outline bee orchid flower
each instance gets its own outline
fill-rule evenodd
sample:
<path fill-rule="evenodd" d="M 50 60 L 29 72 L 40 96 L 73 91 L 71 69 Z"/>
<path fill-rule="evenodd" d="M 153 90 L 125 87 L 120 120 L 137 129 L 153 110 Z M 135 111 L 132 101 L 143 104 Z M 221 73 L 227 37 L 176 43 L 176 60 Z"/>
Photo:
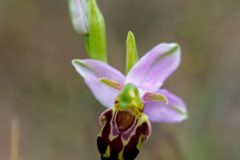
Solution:
<path fill-rule="evenodd" d="M 101 159 L 131 160 L 136 157 L 142 144 L 148 139 L 151 133 L 151 127 L 150 122 L 167 122 L 171 123 L 180 122 L 187 118 L 187 111 L 186 106 L 183 100 L 169 91 L 161 88 L 165 80 L 176 70 L 180 63 L 181 54 L 179 45 L 175 43 L 162 43 L 152 49 L 142 57 L 139 61 L 135 63 L 126 75 L 124 75 L 119 71 L 105 63 L 100 61 L 89 59 L 76 59 L 72 61 L 73 65 L 78 73 L 82 76 L 85 82 L 93 94 L 100 103 L 108 109 L 101 114 L 100 119 L 101 130 L 98 136 L 98 148 L 101 154 Z"/>

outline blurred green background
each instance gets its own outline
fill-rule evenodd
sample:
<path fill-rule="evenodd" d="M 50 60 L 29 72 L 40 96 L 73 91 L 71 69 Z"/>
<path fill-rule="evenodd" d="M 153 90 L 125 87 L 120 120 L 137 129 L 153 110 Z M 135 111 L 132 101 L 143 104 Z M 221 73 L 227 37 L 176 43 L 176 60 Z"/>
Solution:
<path fill-rule="evenodd" d="M 179 69 L 170 77 L 164 86 L 184 99 L 188 107 L 190 116 L 188 120 L 179 124 L 154 124 L 151 138 L 143 147 L 137 159 L 142 160 L 240 160 L 240 154 L 240 27 L 240 0 L 150 0 L 146 1 L 138 0 L 115 0 L 109 1 L 99 0 L 98 2 L 106 19 L 110 64 L 124 72 L 125 48 L 125 39 L 129 29 L 135 33 L 139 52 L 142 55 L 160 42 L 178 42 L 182 48 L 182 62 Z M 98 116 L 105 108 L 96 101 L 82 79 L 75 71 L 71 64 L 71 59 L 78 58 L 86 58 L 83 40 L 72 28 L 66 0 L 0 0 L 0 160 L 9 160 L 10 136 L 10 123 L 12 117 L 18 117 L 20 124 L 20 156 L 22 160 L 94 160 L 99 157 L 96 145 L 96 136 L 99 129 Z"/>

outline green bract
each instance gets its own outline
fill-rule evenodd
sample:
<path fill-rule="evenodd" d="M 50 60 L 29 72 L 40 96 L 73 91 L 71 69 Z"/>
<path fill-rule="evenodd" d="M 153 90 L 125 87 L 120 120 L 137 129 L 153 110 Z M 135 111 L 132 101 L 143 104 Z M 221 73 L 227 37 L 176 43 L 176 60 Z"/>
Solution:
<path fill-rule="evenodd" d="M 107 62 L 107 50 L 106 37 L 105 24 L 104 19 L 97 5 L 96 0 L 90 0 L 88 1 L 88 5 L 89 11 L 88 9 L 89 25 L 89 30 L 88 34 L 85 35 L 85 44 L 88 55 L 90 58 L 95 59 L 102 61 Z"/>

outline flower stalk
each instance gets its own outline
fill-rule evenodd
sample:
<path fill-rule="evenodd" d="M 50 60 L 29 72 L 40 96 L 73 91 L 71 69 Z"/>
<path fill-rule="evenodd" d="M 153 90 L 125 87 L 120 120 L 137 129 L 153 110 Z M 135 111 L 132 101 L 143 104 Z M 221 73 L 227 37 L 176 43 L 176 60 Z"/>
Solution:
<path fill-rule="evenodd" d="M 13 119 L 12 117 L 11 124 L 11 141 L 10 156 L 10 160 L 19 160 L 19 123 L 17 118 L 16 120 L 15 116 Z"/>

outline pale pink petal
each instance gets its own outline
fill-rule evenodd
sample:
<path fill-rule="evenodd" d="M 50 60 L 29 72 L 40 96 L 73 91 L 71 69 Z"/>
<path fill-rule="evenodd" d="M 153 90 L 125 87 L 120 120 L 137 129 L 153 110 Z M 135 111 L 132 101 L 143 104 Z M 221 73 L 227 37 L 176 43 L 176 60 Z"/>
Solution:
<path fill-rule="evenodd" d="M 178 66 L 180 62 L 180 48 L 178 44 L 173 43 L 167 44 L 168 43 L 163 43 L 156 46 L 156 47 L 151 50 L 136 63 L 130 71 L 128 75 L 127 76 L 125 83 L 132 83 L 141 89 L 146 90 L 153 91 L 157 91 L 162 85 L 166 78 L 167 78 L 175 71 Z"/>
<path fill-rule="evenodd" d="M 86 83 L 94 95 L 100 103 L 106 107 L 112 107 L 114 104 L 115 99 L 119 92 L 119 90 L 112 88 L 101 82 L 100 83 L 100 78 L 104 77 L 117 82 L 120 84 L 123 84 L 125 79 L 124 75 L 122 73 L 115 69 L 105 63 L 95 60 L 89 59 L 79 60 L 81 59 L 77 59 L 72 61 L 72 63 L 76 70 L 84 79 Z"/>
<path fill-rule="evenodd" d="M 169 123 L 180 122 L 184 120 L 188 117 L 187 112 L 186 106 L 182 99 L 180 98 L 168 91 L 163 89 L 162 89 L 157 92 L 166 96 L 168 100 L 168 104 L 167 104 L 163 102 L 145 102 L 144 113 L 148 115 L 151 122 L 167 122 Z"/>

